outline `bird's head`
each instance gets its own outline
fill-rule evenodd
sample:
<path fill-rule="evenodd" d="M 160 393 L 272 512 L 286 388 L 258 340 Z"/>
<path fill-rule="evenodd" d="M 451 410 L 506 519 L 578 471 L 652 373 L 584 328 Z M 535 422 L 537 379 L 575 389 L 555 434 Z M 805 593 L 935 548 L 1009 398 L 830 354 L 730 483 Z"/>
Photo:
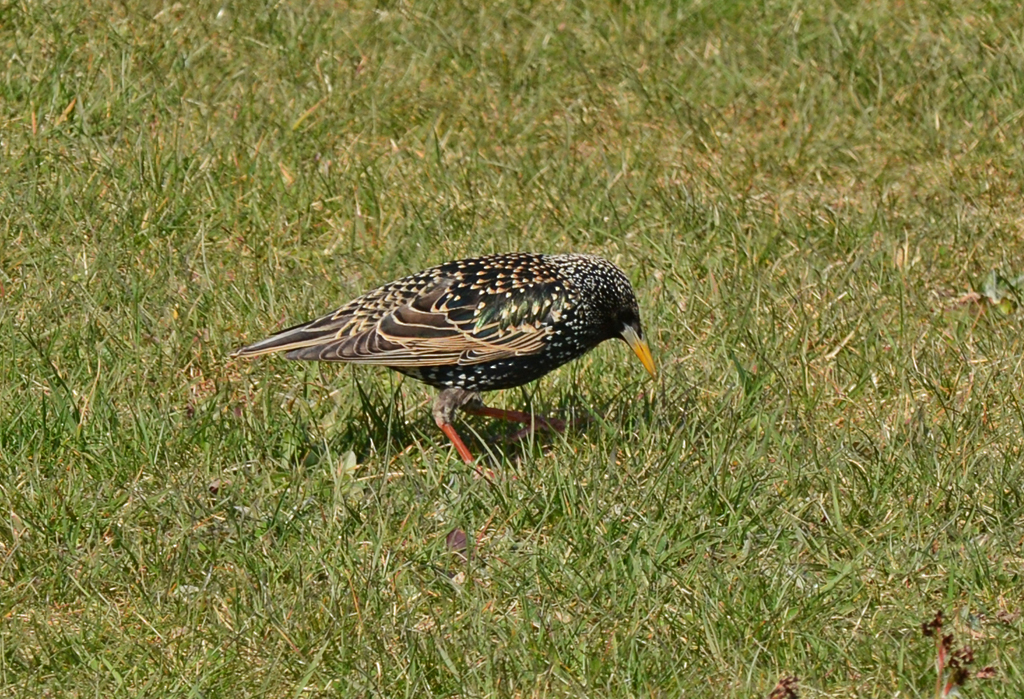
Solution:
<path fill-rule="evenodd" d="M 656 377 L 656 370 L 652 355 L 642 329 L 638 308 L 634 297 L 631 303 L 620 309 L 615 322 L 617 329 L 617 334 L 630 346 L 652 378 Z"/>
<path fill-rule="evenodd" d="M 642 329 L 638 304 L 631 284 L 624 272 L 613 263 L 595 255 L 577 254 L 565 254 L 555 258 L 563 268 L 563 274 L 571 279 L 578 292 L 582 309 L 589 319 L 588 325 L 592 328 L 588 343 L 592 346 L 611 338 L 621 338 L 629 345 L 650 375 L 655 378 L 656 370 L 652 355 Z"/>

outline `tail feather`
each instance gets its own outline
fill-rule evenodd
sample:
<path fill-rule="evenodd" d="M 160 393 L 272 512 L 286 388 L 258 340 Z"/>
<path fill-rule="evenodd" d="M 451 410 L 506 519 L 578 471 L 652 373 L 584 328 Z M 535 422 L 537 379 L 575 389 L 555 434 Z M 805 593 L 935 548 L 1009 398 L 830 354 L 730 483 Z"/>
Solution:
<path fill-rule="evenodd" d="M 323 328 L 311 328 L 311 323 L 304 323 L 287 329 L 251 345 L 243 347 L 233 352 L 230 356 L 234 358 L 239 357 L 253 357 L 278 352 L 300 349 L 320 344 L 335 333 L 325 333 Z"/>

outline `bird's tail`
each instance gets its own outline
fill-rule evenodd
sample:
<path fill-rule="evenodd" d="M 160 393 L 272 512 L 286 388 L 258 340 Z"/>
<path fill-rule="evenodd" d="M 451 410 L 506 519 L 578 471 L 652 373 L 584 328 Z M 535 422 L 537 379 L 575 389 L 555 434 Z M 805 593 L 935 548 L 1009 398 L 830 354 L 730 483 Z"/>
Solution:
<path fill-rule="evenodd" d="M 284 330 L 254 344 L 240 348 L 231 354 L 231 358 L 242 357 L 253 357 L 278 352 L 295 350 L 325 343 L 325 333 L 323 327 L 313 327 L 315 323 L 303 323 Z"/>

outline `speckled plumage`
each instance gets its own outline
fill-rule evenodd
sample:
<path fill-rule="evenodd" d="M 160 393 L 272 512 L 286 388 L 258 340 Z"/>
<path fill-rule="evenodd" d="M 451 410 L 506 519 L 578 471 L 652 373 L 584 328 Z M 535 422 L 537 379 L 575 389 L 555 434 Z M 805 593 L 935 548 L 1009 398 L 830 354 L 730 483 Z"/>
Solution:
<path fill-rule="evenodd" d="M 457 389 L 470 393 L 514 387 L 534 380 L 615 336 L 626 338 L 651 373 L 654 369 L 641 329 L 637 302 L 628 279 L 616 265 L 594 255 L 511 253 L 454 261 L 434 267 L 373 289 L 322 318 L 289 328 L 267 339 L 236 351 L 233 356 L 253 356 L 284 350 L 286 358 L 384 365 L 444 390 Z M 461 403 L 445 413 L 448 421 L 454 409 L 480 402 L 461 398 Z"/>

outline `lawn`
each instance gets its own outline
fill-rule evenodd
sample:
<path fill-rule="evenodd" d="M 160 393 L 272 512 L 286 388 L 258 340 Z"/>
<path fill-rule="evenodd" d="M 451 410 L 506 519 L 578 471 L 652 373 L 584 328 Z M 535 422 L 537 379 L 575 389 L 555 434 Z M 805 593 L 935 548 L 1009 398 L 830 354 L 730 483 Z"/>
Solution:
<path fill-rule="evenodd" d="M 187 2 L 22 1 L 0 5 L 0 694 L 5 697 L 767 697 L 780 678 L 797 676 L 800 697 L 935 697 L 935 643 L 921 626 L 943 611 L 944 630 L 975 654 L 963 697 L 1024 696 L 1024 408 L 1019 400 L 1024 360 L 1024 216 L 1024 16 L 1015 2 L 499 3 Z M 228 358 L 235 348 L 327 311 L 375 285 L 452 258 L 511 250 L 596 252 L 617 262 L 632 279 L 659 373 L 652 381 L 623 343 L 611 342 L 526 388 L 487 395 L 490 404 L 577 419 L 567 432 L 505 444 L 509 426 L 467 416 L 458 427 L 494 479 L 480 479 L 458 457 L 429 415 L 435 391 L 382 369 Z"/>

